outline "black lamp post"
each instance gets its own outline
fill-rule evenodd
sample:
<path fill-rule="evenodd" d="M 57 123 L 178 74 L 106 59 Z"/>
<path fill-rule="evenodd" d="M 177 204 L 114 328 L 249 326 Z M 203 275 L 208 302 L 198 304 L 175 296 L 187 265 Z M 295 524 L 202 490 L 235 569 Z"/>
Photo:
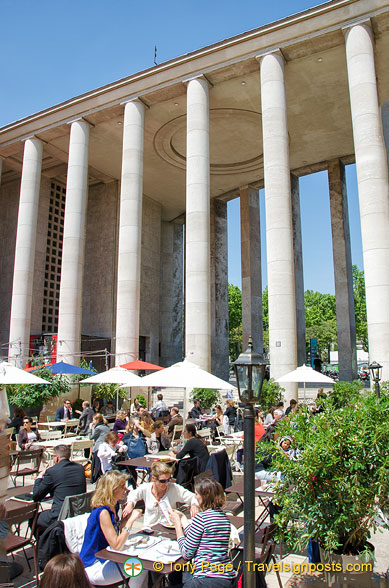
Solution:
<path fill-rule="evenodd" d="M 382 366 L 378 363 L 374 361 L 368 366 L 369 368 L 371 381 L 374 381 L 375 385 L 375 391 L 378 399 L 379 397 L 380 399 L 380 388 L 379 383 L 381 379 L 382 367 Z"/>
<path fill-rule="evenodd" d="M 244 558 L 244 562 L 255 562 L 255 448 L 254 425 L 254 404 L 259 402 L 265 373 L 266 363 L 264 355 L 254 351 L 250 336 L 247 350 L 241 353 L 234 363 L 234 368 L 240 401 L 245 404 L 244 415 Z M 255 572 L 252 565 L 246 564 L 244 570 L 244 588 L 255 588 Z"/>

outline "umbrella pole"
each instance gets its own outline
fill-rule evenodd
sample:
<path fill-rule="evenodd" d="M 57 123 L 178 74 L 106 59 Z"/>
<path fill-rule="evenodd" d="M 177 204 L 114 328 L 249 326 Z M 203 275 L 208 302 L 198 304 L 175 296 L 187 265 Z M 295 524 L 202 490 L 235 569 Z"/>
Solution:
<path fill-rule="evenodd" d="M 306 400 L 306 383 L 304 380 L 304 404 Z"/>

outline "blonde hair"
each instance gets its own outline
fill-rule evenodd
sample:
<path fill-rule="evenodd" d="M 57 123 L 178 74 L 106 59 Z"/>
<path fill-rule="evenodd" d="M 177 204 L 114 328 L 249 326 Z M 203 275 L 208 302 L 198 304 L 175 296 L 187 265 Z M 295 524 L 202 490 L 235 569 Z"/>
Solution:
<path fill-rule="evenodd" d="M 235 404 L 233 399 L 227 399 L 226 402 L 226 404 L 233 407 L 234 405 Z"/>
<path fill-rule="evenodd" d="M 125 419 L 127 415 L 126 411 L 122 410 L 118 410 L 116 415 L 116 419 L 120 419 L 123 420 Z"/>
<path fill-rule="evenodd" d="M 157 461 L 152 464 L 151 469 L 151 473 L 154 478 L 158 478 L 161 474 L 167 474 L 172 475 L 173 468 L 167 464 L 159 461 Z"/>
<path fill-rule="evenodd" d="M 96 490 L 91 500 L 91 505 L 92 509 L 102 506 L 114 506 L 117 501 L 114 495 L 119 486 L 126 482 L 128 478 L 127 474 L 123 474 L 116 470 L 111 470 L 104 474 L 98 481 Z"/>

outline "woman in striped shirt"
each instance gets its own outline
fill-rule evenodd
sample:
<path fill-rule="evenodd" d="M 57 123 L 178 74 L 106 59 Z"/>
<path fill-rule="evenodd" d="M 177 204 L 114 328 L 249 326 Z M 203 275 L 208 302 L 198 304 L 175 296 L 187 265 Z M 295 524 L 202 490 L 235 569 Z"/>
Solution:
<path fill-rule="evenodd" d="M 180 513 L 173 511 L 170 516 L 176 530 L 177 539 L 183 559 L 191 560 L 194 567 L 193 576 L 184 584 L 186 588 L 230 588 L 235 574 L 228 552 L 231 525 L 226 515 L 221 509 L 225 501 L 225 496 L 222 486 L 213 479 L 204 478 L 197 481 L 195 485 L 195 494 L 201 510 L 192 520 L 190 525 L 183 531 Z"/>

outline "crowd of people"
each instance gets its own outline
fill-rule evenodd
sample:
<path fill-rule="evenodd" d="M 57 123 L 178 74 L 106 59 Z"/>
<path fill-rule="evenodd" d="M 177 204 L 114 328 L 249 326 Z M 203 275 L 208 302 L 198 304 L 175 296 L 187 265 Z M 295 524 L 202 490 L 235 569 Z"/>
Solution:
<path fill-rule="evenodd" d="M 120 410 L 115 413 L 112 403 L 102 404 L 84 401 L 79 416 L 78 433 L 86 436 L 93 441 L 92 455 L 100 470 L 79 558 L 71 554 L 54 557 L 47 565 L 42 583 L 45 588 L 47 581 L 53 587 L 54 578 L 60 577 L 59 571 L 72 575 L 80 586 L 107 585 L 121 580 L 117 567 L 113 562 L 96 558 L 97 552 L 108 547 L 118 550 L 124 545 L 136 520 L 142 516 L 145 529 L 163 521 L 174 527 L 182 557 L 195 563 L 195 572 L 185 581 L 185 587 L 231 587 L 232 573 L 211 575 L 202 571 L 201 561 L 229 562 L 228 545 L 231 524 L 222 509 L 225 498 L 223 488 L 212 477 L 200 478 L 196 483 L 193 492 L 172 481 L 173 468 L 170 464 L 158 461 L 151 464 L 149 481 L 137 485 L 137 475 L 134 467 L 120 467 L 120 457 L 131 458 L 164 451 L 177 460 L 196 457 L 201 473 L 206 470 L 210 455 L 206 444 L 198 431 L 206 422 L 213 432 L 219 426 L 227 436 L 237 429 L 238 412 L 233 399 L 227 398 L 224 410 L 218 403 L 209 415 L 204 415 L 200 402 L 196 400 L 188 416 L 179 445 L 175 444 L 174 434 L 176 426 L 182 426 L 183 418 L 177 406 L 168 410 L 160 393 L 156 403 L 149 412 L 136 400 L 129 411 Z M 51 508 L 41 512 L 36 523 L 40 534 L 57 520 L 65 497 L 86 493 L 86 480 L 83 466 L 72 461 L 70 447 L 59 440 L 54 450 L 53 464 L 41 471 L 35 481 L 30 499 L 39 502 L 49 495 L 53 498 Z M 277 439 L 279 423 L 300 409 L 295 400 L 291 400 L 287 409 L 281 401 L 264 414 L 257 409 L 255 415 L 255 444 L 261 448 L 256 461 L 256 478 L 267 481 L 276 480 L 278 473 L 272 471 L 272 453 L 266 451 L 266 442 Z M 25 415 L 23 409 L 15 409 L 11 426 L 15 427 L 20 450 L 32 449 L 40 440 L 39 428 L 33 428 L 33 419 Z M 299 459 L 290 437 L 282 437 L 277 440 L 281 450 L 288 459 Z M 65 423 L 75 416 L 71 401 L 65 400 L 63 406 L 57 410 L 56 419 Z M 177 504 L 186 505 L 190 510 L 191 522 L 185 529 Z M 131 580 L 130 587 L 147 587 L 147 572 Z M 320 389 L 314 412 L 321 412 L 320 401 L 323 393 Z M 239 451 L 238 462 L 244 467 L 243 449 Z M 144 502 L 144 513 L 136 507 L 140 501 Z"/>

